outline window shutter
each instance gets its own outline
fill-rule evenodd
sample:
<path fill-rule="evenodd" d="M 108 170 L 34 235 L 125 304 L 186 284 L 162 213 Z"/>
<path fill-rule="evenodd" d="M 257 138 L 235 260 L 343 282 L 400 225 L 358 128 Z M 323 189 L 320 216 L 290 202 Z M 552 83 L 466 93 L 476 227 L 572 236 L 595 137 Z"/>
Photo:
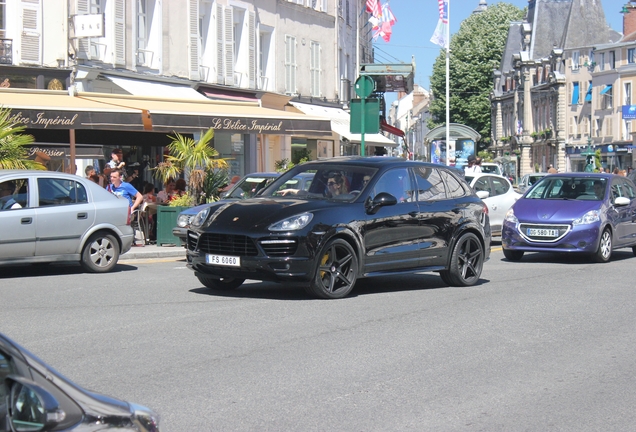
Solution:
<path fill-rule="evenodd" d="M 126 61 L 125 59 L 126 55 L 125 44 L 125 0 L 115 0 L 114 7 L 114 64 L 125 65 Z"/>
<path fill-rule="evenodd" d="M 239 84 L 234 82 L 234 51 L 233 28 L 233 9 L 229 7 L 225 9 L 224 23 L 225 63 L 225 85 L 232 85 Z"/>
<path fill-rule="evenodd" d="M 297 73 L 296 54 L 296 38 L 293 38 L 290 45 L 291 51 L 291 65 L 292 63 L 291 72 L 291 90 L 293 94 L 297 94 L 296 71 Z"/>
<path fill-rule="evenodd" d="M 249 42 L 249 56 L 248 65 L 249 69 L 248 73 L 249 77 L 249 88 L 256 88 L 256 33 L 255 12 L 249 12 L 248 22 Z"/>
<path fill-rule="evenodd" d="M 574 125 L 576 121 L 576 117 L 571 117 L 569 123 L 568 133 L 570 136 L 574 135 Z"/>
<path fill-rule="evenodd" d="M 76 54 L 77 58 L 86 59 L 90 59 L 89 39 L 87 38 L 78 38 L 77 48 L 78 50 Z M 88 6 L 88 0 L 77 0 L 76 5 L 76 11 L 77 15 L 88 14 L 89 11 Z"/>
<path fill-rule="evenodd" d="M 22 63 L 34 63 L 41 64 L 41 11 L 40 0 L 22 0 L 21 9 L 22 7 L 22 29 L 20 49 L 20 58 Z"/>
<path fill-rule="evenodd" d="M 189 77 L 193 80 L 200 80 L 199 65 L 199 22 L 199 11 L 198 0 L 189 0 Z"/>
<path fill-rule="evenodd" d="M 217 35 L 217 84 L 224 84 L 225 71 L 224 64 L 224 23 L 223 19 L 224 15 L 224 7 L 221 5 L 217 5 L 216 21 Z"/>

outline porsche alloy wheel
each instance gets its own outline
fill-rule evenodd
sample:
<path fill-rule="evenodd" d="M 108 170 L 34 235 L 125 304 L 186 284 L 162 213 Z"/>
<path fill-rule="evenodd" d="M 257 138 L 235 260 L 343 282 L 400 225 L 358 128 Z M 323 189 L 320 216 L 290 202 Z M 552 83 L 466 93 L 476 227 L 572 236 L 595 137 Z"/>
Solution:
<path fill-rule="evenodd" d="M 460 237 L 453 249 L 449 269 L 441 272 L 443 280 L 453 286 L 469 286 L 473 285 L 478 281 L 482 271 L 484 260 L 484 253 L 482 245 L 478 237 L 472 233 L 466 233 Z"/>
<path fill-rule="evenodd" d="M 341 239 L 336 239 L 327 243 L 319 255 L 320 259 L 314 278 L 309 287 L 309 292 L 319 298 L 332 299 L 342 298 L 348 295 L 356 284 L 358 260 L 355 252 L 349 243 Z"/>

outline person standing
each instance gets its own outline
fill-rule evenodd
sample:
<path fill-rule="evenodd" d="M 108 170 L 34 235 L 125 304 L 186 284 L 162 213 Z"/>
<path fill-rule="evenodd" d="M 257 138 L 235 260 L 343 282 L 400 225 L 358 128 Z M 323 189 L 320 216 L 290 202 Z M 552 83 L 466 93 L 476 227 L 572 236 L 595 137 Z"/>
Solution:
<path fill-rule="evenodd" d="M 470 174 L 481 173 L 482 171 L 480 166 L 476 164 L 477 161 L 475 156 L 474 155 L 470 155 L 467 160 L 468 163 L 466 167 L 464 168 L 465 174 Z"/>
<path fill-rule="evenodd" d="M 107 176 L 114 170 L 123 170 L 125 166 L 125 162 L 123 162 L 123 152 L 120 148 L 115 148 L 111 153 L 111 159 L 106 165 L 104 172 Z"/>
<path fill-rule="evenodd" d="M 121 170 L 113 170 L 110 174 L 111 183 L 108 185 L 107 190 L 115 195 L 126 198 L 128 200 L 131 213 L 140 207 L 143 201 L 143 195 L 131 185 L 123 180 Z"/>
<path fill-rule="evenodd" d="M 554 166 L 550 164 L 548 167 L 547 173 L 548 172 L 550 174 L 558 173 L 558 171 L 553 167 Z"/>

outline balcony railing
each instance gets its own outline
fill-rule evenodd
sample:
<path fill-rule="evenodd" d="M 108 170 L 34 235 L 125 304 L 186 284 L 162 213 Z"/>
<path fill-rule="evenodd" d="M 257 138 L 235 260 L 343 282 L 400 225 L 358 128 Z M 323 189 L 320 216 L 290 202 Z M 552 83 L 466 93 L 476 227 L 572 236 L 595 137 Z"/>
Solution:
<path fill-rule="evenodd" d="M 12 39 L 0 39 L 0 64 L 9 64 L 9 65 L 13 64 L 12 49 Z"/>

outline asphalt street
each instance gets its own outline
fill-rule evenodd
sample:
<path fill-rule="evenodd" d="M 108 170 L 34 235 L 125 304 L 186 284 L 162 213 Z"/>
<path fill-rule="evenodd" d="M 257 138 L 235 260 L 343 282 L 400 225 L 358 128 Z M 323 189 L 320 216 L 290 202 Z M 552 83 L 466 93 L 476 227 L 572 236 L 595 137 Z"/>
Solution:
<path fill-rule="evenodd" d="M 535 431 L 558 430 L 567 431 L 634 430 L 636 397 L 636 298 L 631 270 L 636 262 L 631 250 L 617 251 L 609 264 L 592 264 L 579 258 L 554 255 L 527 255 L 519 264 L 506 261 L 497 247 L 485 267 L 480 284 L 469 288 L 448 288 L 436 274 L 388 277 L 360 281 L 349 298 L 332 301 L 311 299 L 297 286 L 253 282 L 223 296 L 205 289 L 179 259 L 122 261 L 114 273 L 101 275 L 83 273 L 80 266 L 26 266 L 0 269 L 0 329 L 74 381 L 91 390 L 149 406 L 160 414 L 163 431 Z"/>

